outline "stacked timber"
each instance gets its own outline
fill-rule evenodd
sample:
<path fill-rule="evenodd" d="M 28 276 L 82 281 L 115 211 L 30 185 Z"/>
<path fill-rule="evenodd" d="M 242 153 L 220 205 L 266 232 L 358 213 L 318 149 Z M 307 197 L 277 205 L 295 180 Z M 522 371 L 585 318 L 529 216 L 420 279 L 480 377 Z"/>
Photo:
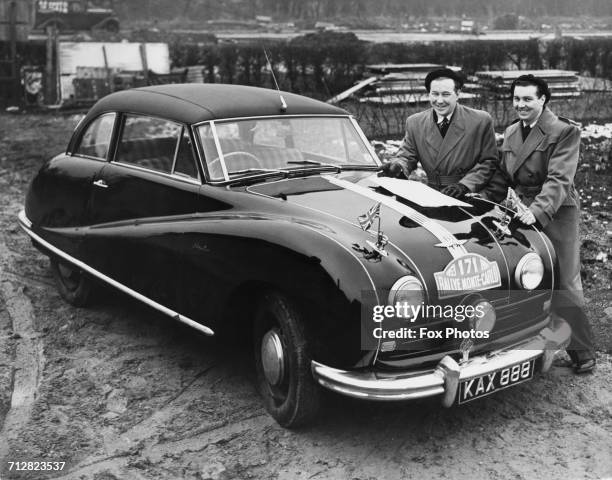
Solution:
<path fill-rule="evenodd" d="M 337 103 L 349 97 L 353 97 L 362 103 L 389 105 L 413 104 L 430 101 L 424 83 L 425 78 L 429 72 L 436 69 L 445 68 L 445 65 L 429 63 L 417 63 L 415 64 L 383 64 L 367 65 L 364 78 L 350 88 L 329 100 L 328 103 Z M 465 98 L 473 97 L 473 94 L 461 92 L 460 97 Z M 459 72 L 459 67 L 447 67 Z"/>
<path fill-rule="evenodd" d="M 581 95 L 579 78 L 577 72 L 562 70 L 512 70 L 510 71 L 479 71 L 475 74 L 483 93 L 488 94 L 492 94 L 499 98 L 508 98 L 510 94 L 510 87 L 513 81 L 521 75 L 530 74 L 544 79 L 548 84 L 551 91 L 552 98 L 560 98 L 577 97 Z"/>
<path fill-rule="evenodd" d="M 376 81 L 369 83 L 359 98 L 360 102 L 382 104 L 401 104 L 427 102 L 428 98 L 424 83 L 424 79 L 430 71 L 444 67 L 444 65 L 428 63 L 419 63 L 415 64 L 384 64 L 366 65 L 365 78 L 375 77 Z"/>

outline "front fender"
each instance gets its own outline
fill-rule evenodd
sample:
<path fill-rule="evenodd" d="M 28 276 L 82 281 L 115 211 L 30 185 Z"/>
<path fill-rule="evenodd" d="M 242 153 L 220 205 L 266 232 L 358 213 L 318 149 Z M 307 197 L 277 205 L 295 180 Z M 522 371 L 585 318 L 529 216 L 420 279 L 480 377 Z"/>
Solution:
<path fill-rule="evenodd" d="M 365 244 L 362 240 L 371 236 L 365 232 L 336 230 L 306 221 L 288 217 L 242 215 L 201 218 L 185 226 L 185 245 L 189 246 L 186 256 L 187 269 L 193 279 L 206 278 L 207 298 L 212 299 L 205 309 L 215 322 L 222 321 L 227 306 L 232 304 L 235 292 L 261 284 L 279 290 L 298 302 L 306 310 L 309 333 L 314 340 L 316 358 L 335 366 L 354 367 L 372 357 L 374 353 L 361 351 L 361 308 L 364 300 L 379 303 L 387 301 L 385 292 L 400 276 L 408 274 L 406 268 L 396 260 L 392 248 L 388 257 L 371 261 L 354 245 Z M 241 317 L 248 317 L 254 311 L 255 305 L 244 305 Z M 210 324 L 210 319 L 202 319 L 203 323 Z"/>

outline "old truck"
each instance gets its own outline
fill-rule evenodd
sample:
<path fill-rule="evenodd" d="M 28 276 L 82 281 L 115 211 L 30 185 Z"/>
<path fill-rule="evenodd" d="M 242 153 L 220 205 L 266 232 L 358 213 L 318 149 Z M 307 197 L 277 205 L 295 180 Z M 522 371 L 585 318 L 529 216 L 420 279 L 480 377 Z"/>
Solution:
<path fill-rule="evenodd" d="M 99 2 L 93 2 L 89 0 L 38 0 L 36 4 L 34 26 L 35 30 L 46 30 L 51 26 L 62 32 L 86 31 L 94 29 L 99 29 L 114 32 L 119 30 L 119 20 L 115 13 L 112 0 L 106 0 Z"/>

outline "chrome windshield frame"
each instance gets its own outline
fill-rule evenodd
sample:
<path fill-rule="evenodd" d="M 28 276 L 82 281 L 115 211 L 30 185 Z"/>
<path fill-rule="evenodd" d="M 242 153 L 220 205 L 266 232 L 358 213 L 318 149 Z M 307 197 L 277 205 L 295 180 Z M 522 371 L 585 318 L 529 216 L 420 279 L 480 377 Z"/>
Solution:
<path fill-rule="evenodd" d="M 369 153 L 373 161 L 371 167 L 380 167 L 381 163 L 372 146 L 358 124 L 355 118 L 351 115 L 325 114 L 296 114 L 292 115 L 270 115 L 260 116 L 238 117 L 201 121 L 192 125 L 198 145 L 196 149 L 201 157 L 201 164 L 204 169 L 207 183 L 214 184 L 224 184 L 236 180 L 241 180 L 248 177 L 230 178 L 216 127 L 218 124 L 225 123 L 238 122 L 246 120 L 271 120 L 301 118 L 329 118 L 348 119 L 358 137 L 365 146 L 366 151 Z M 222 179 L 214 179 L 210 178 L 210 173 L 208 169 L 208 164 L 200 133 L 200 127 L 210 125 L 212 137 L 217 152 L 223 175 Z M 253 173 L 253 177 L 266 174 Z"/>

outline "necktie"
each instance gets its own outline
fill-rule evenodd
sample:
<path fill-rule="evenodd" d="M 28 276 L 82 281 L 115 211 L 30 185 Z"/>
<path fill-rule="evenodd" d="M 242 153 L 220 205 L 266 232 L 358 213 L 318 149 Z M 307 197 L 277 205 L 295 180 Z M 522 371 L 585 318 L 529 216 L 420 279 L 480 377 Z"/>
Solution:
<path fill-rule="evenodd" d="M 523 125 L 522 128 L 522 136 L 523 142 L 525 141 L 528 136 L 530 132 L 531 128 L 529 125 Z"/>
<path fill-rule="evenodd" d="M 449 126 L 449 122 L 447 117 L 444 117 L 442 121 L 442 122 L 439 123 L 439 129 L 442 136 L 443 137 L 445 137 L 446 134 Z"/>

